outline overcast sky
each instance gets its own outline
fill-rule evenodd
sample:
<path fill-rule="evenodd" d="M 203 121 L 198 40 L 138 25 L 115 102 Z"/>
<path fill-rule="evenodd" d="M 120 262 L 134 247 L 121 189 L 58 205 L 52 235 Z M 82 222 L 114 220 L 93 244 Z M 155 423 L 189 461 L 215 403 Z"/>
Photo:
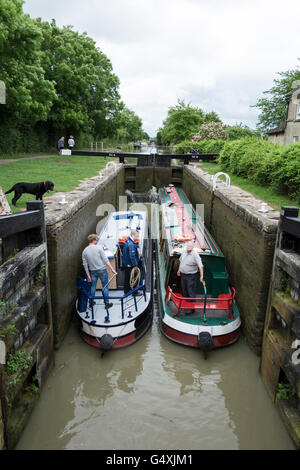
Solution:
<path fill-rule="evenodd" d="M 127 107 L 133 110 L 143 121 L 143 129 L 153 137 L 166 118 L 169 107 L 176 105 L 178 99 L 207 111 L 215 111 L 226 124 L 242 123 L 255 128 L 259 110 L 250 108 L 261 97 L 264 90 L 270 89 L 277 72 L 294 69 L 299 65 L 300 49 L 300 0 L 294 0 L 177 0 L 25 0 L 23 10 L 33 18 L 40 17 L 47 22 L 54 18 L 59 26 L 72 25 L 75 31 L 87 33 L 112 62 L 114 73 L 120 78 L 120 94 Z"/>

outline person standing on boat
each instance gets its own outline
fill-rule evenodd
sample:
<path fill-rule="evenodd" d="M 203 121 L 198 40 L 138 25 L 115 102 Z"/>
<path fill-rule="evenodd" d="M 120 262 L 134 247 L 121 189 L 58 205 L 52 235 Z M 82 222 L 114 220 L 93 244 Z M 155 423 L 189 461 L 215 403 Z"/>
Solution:
<path fill-rule="evenodd" d="M 179 259 L 180 264 L 177 273 L 178 276 L 181 276 L 182 292 L 183 297 L 196 298 L 196 285 L 198 269 L 199 267 L 200 275 L 200 282 L 203 282 L 203 264 L 199 255 L 194 248 L 194 242 L 189 240 L 186 244 L 185 250 L 182 254 Z"/>
<path fill-rule="evenodd" d="M 137 240 L 139 239 L 139 233 L 136 229 L 132 229 L 130 235 L 126 240 L 123 250 L 122 259 L 122 264 L 125 270 L 124 287 L 124 293 L 126 294 L 132 290 L 130 284 L 130 278 L 132 270 L 139 267 L 142 255 L 139 253 Z"/>
<path fill-rule="evenodd" d="M 83 250 L 82 257 L 83 266 L 85 270 L 87 277 L 88 282 L 92 282 L 90 290 L 90 296 L 94 297 L 95 295 L 98 278 L 101 279 L 103 296 L 106 308 L 111 308 L 113 304 L 109 302 L 108 274 L 106 266 L 110 268 L 113 274 L 117 274 L 111 265 L 105 252 L 100 245 L 97 245 L 98 238 L 98 234 L 89 234 L 88 239 L 89 245 Z M 95 304 L 94 300 L 90 300 L 90 306 Z"/>

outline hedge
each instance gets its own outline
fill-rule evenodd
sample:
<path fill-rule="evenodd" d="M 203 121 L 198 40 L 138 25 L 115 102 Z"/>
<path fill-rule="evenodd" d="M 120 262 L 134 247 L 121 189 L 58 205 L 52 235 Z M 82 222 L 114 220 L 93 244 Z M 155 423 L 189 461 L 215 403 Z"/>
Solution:
<path fill-rule="evenodd" d="M 222 169 L 225 169 L 239 176 L 246 177 L 258 184 L 270 184 L 272 181 L 272 174 L 274 170 L 280 163 L 284 147 L 265 140 L 250 137 L 234 141 L 227 141 L 219 157 L 218 162 L 221 166 Z"/>
<path fill-rule="evenodd" d="M 52 152 L 57 150 L 57 143 L 58 139 L 62 135 L 58 135 L 57 131 L 52 131 L 48 129 L 46 123 L 40 123 L 34 126 L 26 125 L 19 126 L 10 122 L 5 123 L 1 123 L 0 130 L 0 155 L 14 155 L 20 153 L 29 153 Z M 90 142 L 94 140 L 92 136 L 82 131 L 78 135 L 74 135 L 76 148 L 90 148 Z M 67 136 L 65 136 L 65 143 L 68 141 Z"/>
<path fill-rule="evenodd" d="M 187 140 L 182 142 L 176 146 L 176 153 L 182 154 L 183 153 L 187 153 L 191 152 L 192 149 L 197 149 L 199 153 L 213 153 L 220 154 L 220 153 L 224 146 L 225 142 L 224 140 L 206 140 L 194 142 L 189 141 L 191 140 Z"/>
<path fill-rule="evenodd" d="M 272 187 L 278 188 L 280 191 L 284 192 L 293 198 L 300 202 L 300 143 L 294 143 L 284 149 L 282 156 L 281 165 L 274 169 L 273 174 L 273 182 Z"/>
<path fill-rule="evenodd" d="M 236 175 L 247 178 L 256 184 L 271 186 L 274 191 L 283 193 L 300 202 L 300 144 L 296 143 L 286 147 L 262 139 L 254 138 L 246 138 L 238 140 L 226 142 L 218 160 L 218 162 L 223 170 L 226 170 Z"/>
<path fill-rule="evenodd" d="M 176 153 L 188 153 L 194 148 L 201 153 L 219 153 L 220 155 L 217 161 L 223 170 L 228 172 L 248 179 L 254 183 L 260 185 L 268 185 L 276 192 L 286 194 L 300 204 L 300 143 L 296 143 L 292 144 L 287 147 L 256 137 L 246 137 L 238 140 L 211 140 L 194 142 L 188 141 L 184 141 L 176 146 Z"/>

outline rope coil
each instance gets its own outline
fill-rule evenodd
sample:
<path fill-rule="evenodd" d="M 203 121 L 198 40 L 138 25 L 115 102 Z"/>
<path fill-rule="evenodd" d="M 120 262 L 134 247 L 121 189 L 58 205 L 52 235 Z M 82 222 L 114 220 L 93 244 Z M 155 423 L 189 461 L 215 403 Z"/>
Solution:
<path fill-rule="evenodd" d="M 140 270 L 138 267 L 134 267 L 131 271 L 129 283 L 131 288 L 131 290 L 138 286 L 140 282 L 140 279 L 141 275 Z"/>

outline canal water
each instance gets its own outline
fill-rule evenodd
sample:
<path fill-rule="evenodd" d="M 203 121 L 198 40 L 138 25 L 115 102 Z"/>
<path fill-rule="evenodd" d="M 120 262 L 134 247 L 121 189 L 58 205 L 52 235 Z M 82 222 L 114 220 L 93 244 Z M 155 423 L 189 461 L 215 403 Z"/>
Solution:
<path fill-rule="evenodd" d="M 274 406 L 266 391 L 259 372 L 259 358 L 251 351 L 242 337 L 237 343 L 226 348 L 212 351 L 206 361 L 199 351 L 173 343 L 160 334 L 157 307 L 155 307 L 153 325 L 142 339 L 128 348 L 109 352 L 102 357 L 100 352 L 82 341 L 74 320 L 61 348 L 56 354 L 55 366 L 17 446 L 17 450 L 165 450 L 221 450 L 226 449 L 293 450 L 294 446 L 281 420 L 278 409 Z"/>

